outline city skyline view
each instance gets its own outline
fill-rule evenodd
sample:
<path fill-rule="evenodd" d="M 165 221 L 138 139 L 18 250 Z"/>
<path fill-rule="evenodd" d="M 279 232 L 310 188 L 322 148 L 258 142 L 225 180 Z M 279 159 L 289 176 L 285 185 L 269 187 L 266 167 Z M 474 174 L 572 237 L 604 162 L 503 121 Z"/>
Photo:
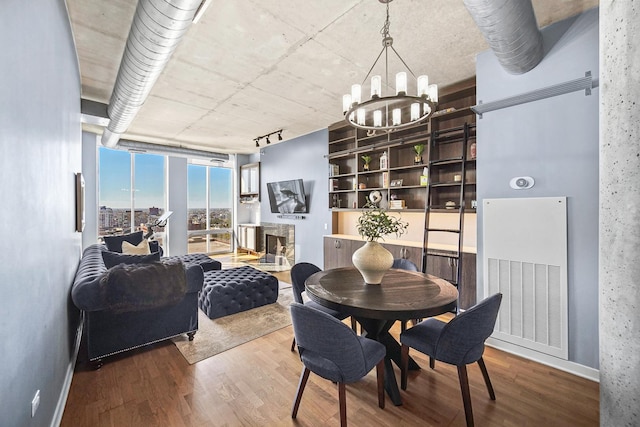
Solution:
<path fill-rule="evenodd" d="M 164 173 L 165 156 L 143 153 L 132 153 L 100 147 L 99 152 L 99 205 L 114 209 L 130 209 L 132 202 L 131 191 L 133 191 L 133 205 L 135 210 L 157 207 L 164 210 L 165 204 Z M 204 166 L 189 164 L 188 169 L 188 209 L 206 209 L 206 169 L 209 168 L 210 196 L 210 208 L 217 209 L 231 209 L 233 204 L 232 191 L 232 172 L 230 168 Z M 134 165 L 134 182 L 135 188 L 132 189 L 131 180 L 132 161 Z"/>

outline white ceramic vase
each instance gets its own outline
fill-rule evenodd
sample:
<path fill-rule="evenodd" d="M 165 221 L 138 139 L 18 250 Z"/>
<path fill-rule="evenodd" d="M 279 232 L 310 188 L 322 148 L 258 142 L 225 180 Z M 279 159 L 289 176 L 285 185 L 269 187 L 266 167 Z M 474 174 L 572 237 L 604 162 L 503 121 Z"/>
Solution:
<path fill-rule="evenodd" d="M 394 259 L 392 254 L 380 244 L 376 242 L 369 241 L 363 246 L 355 251 L 352 256 L 352 262 L 361 274 L 367 284 L 380 284 L 385 273 L 390 269 L 393 264 Z"/>

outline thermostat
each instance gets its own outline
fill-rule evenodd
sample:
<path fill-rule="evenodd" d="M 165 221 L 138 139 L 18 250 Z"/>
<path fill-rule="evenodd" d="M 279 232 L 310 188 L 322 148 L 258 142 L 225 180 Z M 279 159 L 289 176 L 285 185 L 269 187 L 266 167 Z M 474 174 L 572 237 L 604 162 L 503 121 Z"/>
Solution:
<path fill-rule="evenodd" d="M 528 189 L 534 186 L 535 182 L 533 178 L 528 176 L 525 176 L 521 177 L 515 177 L 511 179 L 509 184 L 511 188 L 518 190 L 524 189 Z"/>

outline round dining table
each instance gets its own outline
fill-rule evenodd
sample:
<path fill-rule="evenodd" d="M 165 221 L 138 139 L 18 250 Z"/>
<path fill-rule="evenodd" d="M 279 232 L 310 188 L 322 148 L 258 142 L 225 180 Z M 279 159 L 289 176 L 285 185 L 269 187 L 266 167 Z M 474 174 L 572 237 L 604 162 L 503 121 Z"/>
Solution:
<path fill-rule="evenodd" d="M 310 276 L 305 282 L 306 292 L 310 299 L 323 306 L 350 315 L 356 319 L 364 331 L 363 336 L 379 341 L 386 346 L 385 369 L 385 388 L 395 406 L 403 404 L 391 361 L 400 367 L 401 345 L 388 331 L 396 321 L 404 321 L 435 316 L 455 310 L 458 296 L 457 289 L 446 280 L 423 273 L 397 269 L 390 269 L 383 278 L 382 283 L 378 285 L 366 284 L 358 270 L 353 267 L 346 267 L 321 271 Z M 410 360 L 409 369 L 421 369 L 414 360 Z"/>

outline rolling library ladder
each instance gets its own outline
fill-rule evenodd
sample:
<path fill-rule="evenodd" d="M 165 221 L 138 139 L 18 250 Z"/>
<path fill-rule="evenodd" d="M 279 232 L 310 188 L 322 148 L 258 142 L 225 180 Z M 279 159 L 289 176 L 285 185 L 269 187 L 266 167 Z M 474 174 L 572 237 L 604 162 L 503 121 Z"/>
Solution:
<path fill-rule="evenodd" d="M 461 283 L 462 271 L 462 253 L 465 207 L 472 200 L 466 200 L 467 185 L 476 185 L 467 183 L 467 164 L 469 160 L 467 156 L 467 151 L 470 138 L 475 142 L 475 123 L 466 123 L 461 126 L 440 130 L 435 129 L 431 132 L 428 167 L 428 180 L 426 188 L 425 217 L 422 257 L 422 269 L 425 274 L 428 270 L 427 260 L 446 259 L 451 273 L 451 277 L 443 277 L 457 287 Z M 428 250 L 429 240 L 436 233 L 442 235 L 456 236 L 452 240 L 457 241 L 456 250 L 452 251 Z M 435 228 L 430 225 L 431 216 L 434 212 L 449 212 L 457 209 L 457 226 Z M 470 147 L 471 157 L 475 159 L 475 147 Z"/>

